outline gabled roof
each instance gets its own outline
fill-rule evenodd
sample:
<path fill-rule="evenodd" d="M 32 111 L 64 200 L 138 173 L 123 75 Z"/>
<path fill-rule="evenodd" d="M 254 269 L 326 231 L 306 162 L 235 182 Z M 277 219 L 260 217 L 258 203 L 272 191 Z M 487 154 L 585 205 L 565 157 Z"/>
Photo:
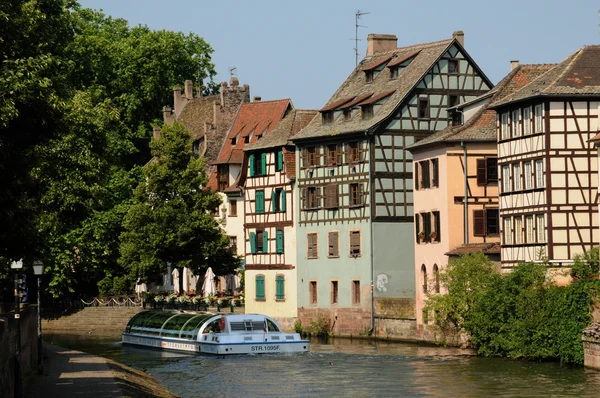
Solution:
<path fill-rule="evenodd" d="M 460 256 L 468 254 L 478 253 L 480 252 L 486 254 L 500 254 L 500 250 L 501 248 L 500 243 L 479 243 L 477 244 L 465 244 L 454 248 L 449 251 L 450 252 L 444 253 L 448 256 Z"/>
<path fill-rule="evenodd" d="M 443 130 L 425 138 L 411 145 L 407 148 L 411 151 L 434 145 L 452 142 L 469 141 L 476 141 L 480 142 L 491 141 L 496 141 L 496 111 L 489 109 L 500 101 L 528 84 L 539 76 L 542 75 L 556 65 L 541 64 L 543 65 L 519 65 L 514 69 L 505 77 L 491 90 L 492 94 L 488 103 L 483 105 L 480 110 L 465 123 L 459 126 L 450 126 Z M 490 94 L 486 93 L 486 94 L 477 98 L 484 99 Z M 468 101 L 472 103 L 476 101 Z"/>
<path fill-rule="evenodd" d="M 316 110 L 303 110 L 295 109 L 290 111 L 272 131 L 267 135 L 254 144 L 244 149 L 244 151 L 250 151 L 266 149 L 280 147 L 289 144 L 289 138 L 301 131 L 319 112 Z"/>
<path fill-rule="evenodd" d="M 559 64 L 518 91 L 495 104 L 493 108 L 539 96 L 596 96 L 600 95 L 600 46 L 595 45 L 593 46 L 584 46 L 576 52 L 572 54 Z"/>
<path fill-rule="evenodd" d="M 339 109 L 355 105 L 373 96 L 388 92 L 394 92 L 383 103 L 373 117 L 363 120 L 360 111 L 349 120 L 338 116 L 333 122 L 323 125 L 321 117 L 316 117 L 298 134 L 292 138 L 293 141 L 348 133 L 363 132 L 373 128 L 391 115 L 423 77 L 453 44 L 462 49 L 460 43 L 454 39 L 449 39 L 435 42 L 399 48 L 367 57 L 358 65 L 323 108 L 323 110 L 333 110 L 333 104 L 343 99 L 354 98 L 354 100 L 345 103 Z M 394 62 L 394 58 L 400 58 L 404 60 L 413 59 L 397 78 L 390 79 L 388 73 L 382 73 L 374 79 L 372 83 L 366 83 L 364 68 L 369 68 L 381 62 Z M 484 74 L 480 71 L 482 79 L 491 85 Z"/>

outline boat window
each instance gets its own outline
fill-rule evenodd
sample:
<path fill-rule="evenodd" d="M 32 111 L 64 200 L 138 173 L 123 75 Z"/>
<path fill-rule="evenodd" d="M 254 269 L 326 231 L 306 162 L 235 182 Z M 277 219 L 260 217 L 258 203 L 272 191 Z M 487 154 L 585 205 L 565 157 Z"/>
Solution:
<path fill-rule="evenodd" d="M 203 331 L 203 333 L 220 333 L 222 332 L 220 324 L 220 319 L 222 318 L 217 318 L 219 319 L 216 319 L 209 324 L 207 325 Z"/>
<path fill-rule="evenodd" d="M 161 336 L 178 338 L 182 329 L 186 322 L 195 316 L 194 314 L 178 314 L 173 316 L 169 319 L 163 324 L 161 332 Z"/>
<path fill-rule="evenodd" d="M 192 318 L 188 320 L 182 328 L 180 337 L 183 338 L 196 340 L 199 330 L 202 325 L 208 318 L 213 315 L 197 315 Z"/>
<path fill-rule="evenodd" d="M 268 332 L 281 332 L 279 328 L 274 322 L 269 319 L 266 319 L 267 324 L 268 328 Z"/>

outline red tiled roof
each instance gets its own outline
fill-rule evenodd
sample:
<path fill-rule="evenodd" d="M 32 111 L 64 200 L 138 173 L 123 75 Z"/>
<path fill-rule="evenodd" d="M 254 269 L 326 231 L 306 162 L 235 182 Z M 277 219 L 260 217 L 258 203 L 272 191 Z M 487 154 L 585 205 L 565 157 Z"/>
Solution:
<path fill-rule="evenodd" d="M 373 96 L 357 104 L 357 105 L 361 106 L 362 105 L 366 105 L 374 103 L 394 93 L 395 90 L 394 90 L 382 93 Z"/>
<path fill-rule="evenodd" d="M 369 98 L 374 94 L 372 93 L 367 93 L 357 97 L 352 101 L 339 108 L 349 108 L 356 105 L 357 104 L 362 102 Z"/>
<path fill-rule="evenodd" d="M 500 243 L 481 243 L 477 244 L 467 244 L 456 247 L 445 254 L 448 256 L 461 256 L 461 255 L 477 253 L 481 252 L 485 254 L 500 254 Z"/>
<path fill-rule="evenodd" d="M 366 71 L 374 69 L 392 59 L 393 55 L 390 55 L 376 60 L 368 64 L 361 69 L 362 71 Z"/>
<path fill-rule="evenodd" d="M 402 63 L 409 59 L 413 58 L 414 57 L 419 54 L 420 50 L 418 51 L 413 52 L 403 55 L 399 56 L 391 60 L 387 65 L 387 67 L 393 67 Z"/>
<path fill-rule="evenodd" d="M 350 97 L 348 98 L 344 98 L 334 102 L 326 106 L 319 110 L 322 112 L 330 111 L 335 109 L 353 100 L 356 97 Z"/>

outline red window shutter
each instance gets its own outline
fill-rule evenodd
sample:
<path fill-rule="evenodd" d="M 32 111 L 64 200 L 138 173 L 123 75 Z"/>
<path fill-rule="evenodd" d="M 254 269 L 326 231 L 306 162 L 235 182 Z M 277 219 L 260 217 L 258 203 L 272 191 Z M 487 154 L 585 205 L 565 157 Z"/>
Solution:
<path fill-rule="evenodd" d="M 473 213 L 473 226 L 474 236 L 482 236 L 480 237 L 486 236 L 485 219 L 485 211 L 483 210 L 474 210 Z"/>
<path fill-rule="evenodd" d="M 487 183 L 487 179 L 486 160 L 484 159 L 477 159 L 477 183 L 479 186 L 486 185 Z"/>

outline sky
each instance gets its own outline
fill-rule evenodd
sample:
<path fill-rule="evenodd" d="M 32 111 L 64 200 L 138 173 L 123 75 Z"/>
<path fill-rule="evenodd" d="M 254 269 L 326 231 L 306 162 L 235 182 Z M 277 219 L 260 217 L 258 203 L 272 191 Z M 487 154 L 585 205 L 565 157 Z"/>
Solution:
<path fill-rule="evenodd" d="M 250 84 L 250 97 L 261 96 L 263 101 L 290 98 L 297 109 L 321 109 L 355 67 L 355 15 L 358 10 L 365 13 L 359 20 L 358 39 L 359 60 L 365 57 L 368 33 L 396 34 L 399 47 L 447 39 L 457 30 L 465 31 L 465 49 L 493 83 L 497 83 L 510 71 L 510 60 L 518 60 L 522 63 L 558 63 L 583 46 L 600 44 L 600 2 L 589 0 L 506 0 L 500 1 L 478 0 L 397 0 L 393 1 L 321 0 L 255 0 L 251 1 L 219 0 L 78 0 L 82 6 L 102 10 L 105 14 L 129 21 L 130 25 L 145 25 L 154 30 L 164 29 L 197 34 L 212 46 L 217 82 L 230 81 L 230 68 L 235 67 L 240 84 Z"/>

